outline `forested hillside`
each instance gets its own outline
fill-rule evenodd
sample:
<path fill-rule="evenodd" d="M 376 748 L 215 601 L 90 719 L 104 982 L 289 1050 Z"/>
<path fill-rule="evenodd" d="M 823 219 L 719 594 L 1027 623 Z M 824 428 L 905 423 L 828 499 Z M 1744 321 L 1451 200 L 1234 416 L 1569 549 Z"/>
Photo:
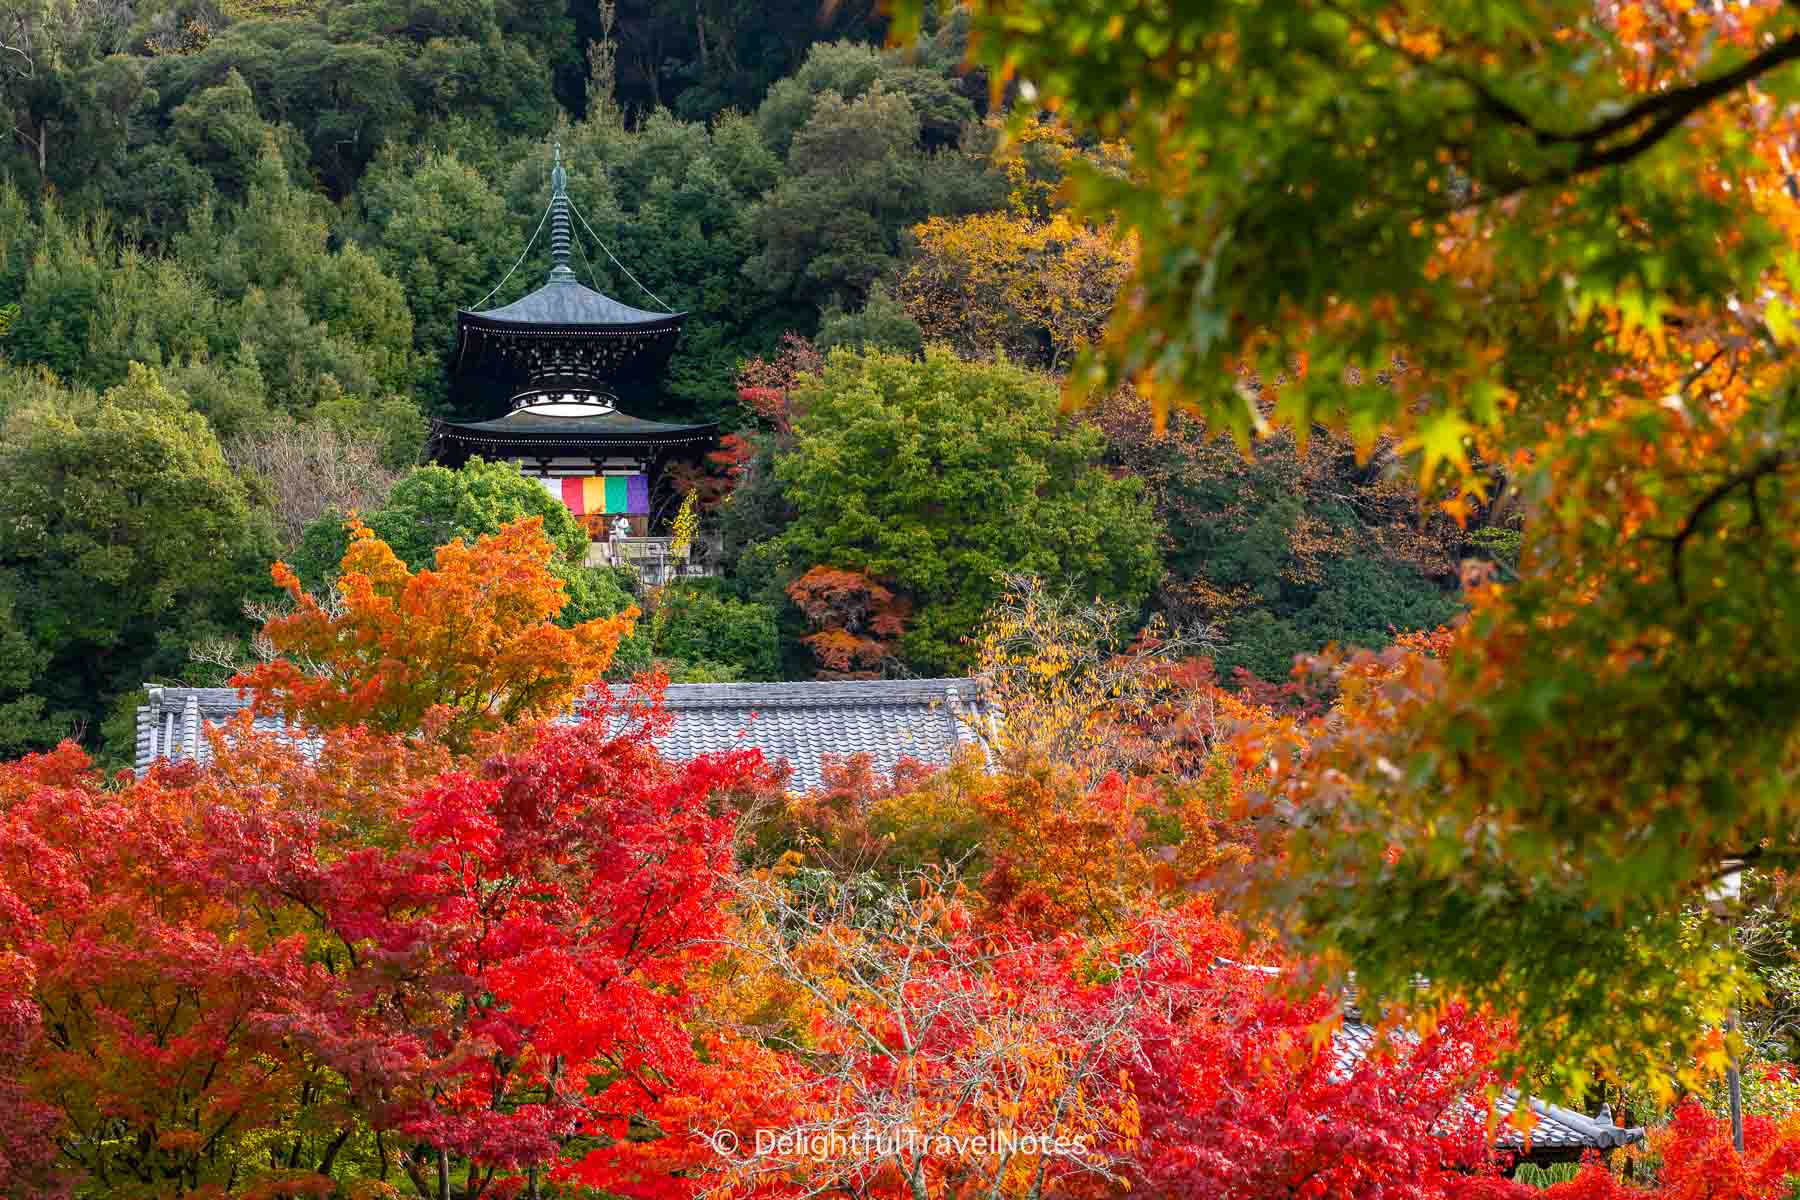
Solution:
<path fill-rule="evenodd" d="M 1009 132 L 983 72 L 965 67 L 966 16 L 937 17 L 910 52 L 880 48 L 883 20 L 868 6 L 611 4 L 145 4 L 81 2 L 10 9 L 0 93 L 13 129 L 0 154 L 0 447 L 11 483 L 0 503 L 0 749 L 44 748 L 69 733 L 122 754 L 140 683 L 220 681 L 246 658 L 278 555 L 323 588 L 353 509 L 422 564 L 440 539 L 481 534 L 528 510 L 557 521 L 533 488 L 414 476 L 431 417 L 488 418 L 491 401 L 453 389 L 446 362 L 456 310 L 508 303 L 536 285 L 549 262 L 542 224 L 552 143 L 560 145 L 577 214 L 574 266 L 581 278 L 629 303 L 692 314 L 658 390 L 634 400 L 637 416 L 721 422 L 729 437 L 698 486 L 702 541 L 717 548 L 725 578 L 645 597 L 570 551 L 564 572 L 584 614 L 636 603 L 657 610 L 619 654 L 619 673 L 659 661 L 679 680 L 958 672 L 1002 570 L 1031 566 L 1053 582 L 1208 630 L 1221 676 L 1281 683 L 1294 656 L 1340 639 L 1371 646 L 1454 614 L 1460 560 L 1506 548 L 1419 506 L 1388 453 L 1359 459 L 1345 442 L 1270 440 L 1249 454 L 1185 420 L 1159 430 L 1129 388 L 1076 417 L 1058 408 L 1058 377 L 1097 336 L 1136 254 L 1133 243 L 1064 210 L 1060 183 L 1074 161 L 1124 170 L 1127 152 L 1036 118 Z M 919 447 L 907 465 L 890 457 L 895 437 Z"/>

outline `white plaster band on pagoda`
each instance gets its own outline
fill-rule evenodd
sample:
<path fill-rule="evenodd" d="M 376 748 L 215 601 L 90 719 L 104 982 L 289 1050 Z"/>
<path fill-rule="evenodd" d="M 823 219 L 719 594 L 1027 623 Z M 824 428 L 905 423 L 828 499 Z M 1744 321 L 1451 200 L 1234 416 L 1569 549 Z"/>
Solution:
<path fill-rule="evenodd" d="M 546 416 L 571 417 L 575 418 L 601 416 L 616 411 L 616 398 L 608 394 L 582 391 L 565 391 L 553 389 L 538 389 L 521 393 L 512 399 L 513 411 L 524 411 Z"/>

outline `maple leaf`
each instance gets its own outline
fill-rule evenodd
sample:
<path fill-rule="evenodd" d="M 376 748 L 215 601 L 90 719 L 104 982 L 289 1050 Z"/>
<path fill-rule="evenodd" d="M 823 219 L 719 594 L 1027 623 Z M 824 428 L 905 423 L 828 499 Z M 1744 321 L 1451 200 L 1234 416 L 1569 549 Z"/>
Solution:
<path fill-rule="evenodd" d="M 1400 443 L 1401 453 L 1417 453 L 1420 460 L 1419 472 L 1422 483 L 1427 487 L 1431 485 L 1440 468 L 1447 465 L 1461 472 L 1468 468 L 1468 441 L 1476 428 L 1458 413 L 1448 410 L 1431 414 L 1421 422 L 1416 432 Z"/>

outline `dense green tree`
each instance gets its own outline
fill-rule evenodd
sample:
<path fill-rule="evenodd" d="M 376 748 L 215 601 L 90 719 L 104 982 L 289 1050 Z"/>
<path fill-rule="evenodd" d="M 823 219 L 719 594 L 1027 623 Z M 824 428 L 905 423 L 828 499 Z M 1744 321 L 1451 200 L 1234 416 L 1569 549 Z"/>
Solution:
<path fill-rule="evenodd" d="M 151 245 L 164 245 L 186 225 L 189 214 L 214 200 L 214 184 L 208 173 L 188 160 L 179 149 L 165 141 L 156 141 L 131 150 L 124 165 L 116 174 L 108 173 L 93 180 L 96 203 L 110 212 L 131 213 L 134 225 Z"/>
<path fill-rule="evenodd" d="M 2 180 L 0 184 L 0 288 L 9 302 L 16 302 L 23 290 L 26 274 L 32 263 L 39 239 L 39 222 L 31 202 L 11 180 Z"/>
<path fill-rule="evenodd" d="M 8 331 L 8 351 L 16 361 L 42 364 L 63 377 L 79 374 L 85 363 L 88 336 L 112 260 L 102 258 L 109 235 L 105 223 L 66 219 L 55 204 L 45 207 L 42 225 L 20 223 L 9 228 L 8 260 L 20 273 L 12 299 L 20 308 Z"/>
<path fill-rule="evenodd" d="M 46 678 L 52 657 L 22 624 L 13 592 L 16 582 L 9 578 L 0 592 L 0 753 L 9 758 L 37 750 L 85 730 L 91 714 L 76 709 L 51 707 L 50 682 Z"/>
<path fill-rule="evenodd" d="M 862 308 L 848 312 L 838 308 L 828 308 L 822 316 L 819 332 L 812 342 L 823 353 L 841 346 L 853 350 L 883 350 L 895 353 L 922 354 L 924 339 L 919 324 L 907 312 L 904 306 L 880 284 L 875 284 Z"/>
<path fill-rule="evenodd" d="M 325 325 L 308 313 L 305 298 L 292 286 L 282 286 L 270 291 L 253 285 L 233 308 L 231 319 L 243 336 L 240 345 L 252 351 L 261 366 L 271 405 L 290 414 L 303 413 L 320 400 L 347 390 L 367 393 L 381 386 L 372 355 L 352 340 L 332 337 Z"/>
<path fill-rule="evenodd" d="M 1217 637 L 1215 660 L 1225 673 L 1242 666 L 1268 681 L 1286 680 L 1298 654 L 1310 654 L 1330 643 L 1368 648 L 1386 647 L 1395 633 L 1434 628 L 1459 612 L 1460 564 L 1473 551 L 1468 536 L 1494 514 L 1494 505 L 1473 511 L 1468 529 L 1422 503 L 1413 480 L 1400 471 L 1393 445 L 1384 441 L 1373 455 L 1359 456 L 1350 442 L 1317 430 L 1303 448 L 1286 432 L 1264 437 L 1247 450 L 1189 418 L 1174 415 L 1159 429 L 1143 398 L 1126 388 L 1087 410 L 1086 418 L 1106 435 L 1108 459 L 1144 482 L 1162 526 L 1165 569 L 1153 603 L 1174 625 L 1208 625 Z"/>
<path fill-rule="evenodd" d="M 752 438 L 752 451 L 739 480 L 719 509 L 718 519 L 722 542 L 722 572 L 740 595 L 769 599 L 779 597 L 785 581 L 762 575 L 754 568 L 754 548 L 771 545 L 794 514 L 775 466 L 782 449 L 772 434 L 762 433 Z"/>
<path fill-rule="evenodd" d="M 743 269 L 762 286 L 777 293 L 811 297 L 816 304 L 852 308 L 861 305 L 872 285 L 896 271 L 905 247 L 905 231 L 931 215 L 958 215 L 1004 205 L 1006 182 L 976 143 L 988 140 L 979 126 L 971 126 L 971 145 L 928 150 L 922 142 L 921 114 L 907 94 L 878 81 L 851 100 L 830 89 L 811 99 L 806 118 L 787 143 L 785 175 L 756 208 L 752 221 L 761 251 Z"/>
<path fill-rule="evenodd" d="M 383 273 L 373 257 L 355 244 L 342 244 L 333 232 L 329 205 L 293 182 L 274 147 L 266 147 L 254 170 L 244 204 L 222 219 L 206 211 L 197 215 L 191 230 L 176 240 L 177 256 L 204 274 L 224 302 L 244 301 L 253 290 L 294 295 L 306 319 L 323 326 L 321 333 L 362 354 L 365 369 L 375 381 L 396 385 L 406 381 L 412 333 L 410 315 L 401 285 Z M 254 323 L 239 330 L 247 341 L 258 336 Z"/>
<path fill-rule="evenodd" d="M 412 467 L 419 462 L 430 426 L 411 398 L 397 393 L 380 393 L 373 396 L 364 396 L 323 389 L 310 411 L 310 419 L 328 425 L 341 435 L 374 446 L 380 461 L 390 468 Z"/>
<path fill-rule="evenodd" d="M 709 580 L 675 583 L 661 591 L 652 623 L 657 657 L 677 660 L 690 670 L 706 669 L 710 677 L 758 680 L 775 679 L 779 663 L 777 617 L 772 606 L 730 598 L 718 582 Z"/>
<path fill-rule="evenodd" d="M 181 676 L 188 668 L 188 650 L 203 637 L 248 634 L 241 610 L 246 599 L 265 590 L 273 533 L 227 465 L 208 426 L 146 368 L 133 367 L 128 380 L 99 397 L 73 391 L 9 415 L 0 447 L 10 485 L 0 497 L 0 603 L 10 608 L 12 634 L 0 646 L 0 673 L 5 675 L 0 710 L 18 722 L 0 730 L 0 741 L 15 751 L 79 729 L 94 733 L 115 699 L 154 677 Z"/>
<path fill-rule="evenodd" d="M 231 68 L 219 84 L 197 91 L 171 112 L 170 133 L 182 162 L 205 171 L 213 183 L 216 195 L 232 199 L 243 198 L 272 129 L 257 110 L 255 97 L 240 73 Z"/>
<path fill-rule="evenodd" d="M 963 127 L 977 116 L 976 106 L 953 84 L 954 63 L 949 70 L 940 65 L 922 66 L 902 55 L 867 44 L 842 40 L 814 45 L 796 73 L 776 81 L 756 111 L 757 124 L 769 148 L 785 157 L 798 133 L 809 123 L 824 95 L 833 94 L 843 101 L 855 100 L 877 87 L 907 98 L 920 123 L 920 134 L 929 148 L 956 144 Z"/>
<path fill-rule="evenodd" d="M 184 397 L 193 409 L 204 416 L 221 441 L 265 430 L 276 420 L 277 414 L 269 403 L 267 386 L 253 348 L 240 346 L 229 359 L 194 358 L 162 369 L 162 378 L 169 390 Z"/>
<path fill-rule="evenodd" d="M 772 83 L 796 69 L 819 38 L 849 38 L 878 43 L 887 25 L 879 5 L 866 0 L 850 0 L 822 7 L 811 0 L 624 0 L 615 7 L 614 46 L 617 103 L 628 113 L 642 113 L 666 106 L 687 119 L 706 119 L 728 108 L 752 109 Z M 593 38 L 600 32 L 593 6 L 583 6 L 582 36 Z"/>
<path fill-rule="evenodd" d="M 213 3 L 185 0 L 166 5 L 57 5 L 31 0 L 4 13 L 9 69 L 0 79 L 0 106 L 12 135 L 0 149 L 0 162 L 23 184 L 127 211 L 160 241 L 180 227 L 184 210 L 220 193 L 233 197 L 243 146 L 254 145 L 255 122 L 286 127 L 295 159 L 335 198 L 345 197 L 385 146 L 433 141 L 446 124 L 461 128 L 457 141 L 541 135 L 561 112 L 580 118 L 588 105 L 591 43 L 602 34 L 599 5 L 562 7 L 519 0 L 428 7 L 403 0 L 364 0 L 350 5 Z M 819 8 L 806 0 L 766 4 L 735 0 L 629 0 L 612 5 L 610 102 L 636 118 L 667 108 L 687 119 L 709 121 L 726 110 L 754 110 L 772 83 L 799 66 L 821 37 L 879 41 L 886 21 L 867 0 Z M 970 98 L 982 93 L 950 73 L 957 55 L 933 54 L 915 66 L 886 55 L 886 73 L 953 133 Z"/>
<path fill-rule="evenodd" d="M 338 242 L 324 201 L 294 184 L 273 144 L 265 143 L 242 206 L 229 208 L 223 219 L 207 204 L 193 214 L 189 228 L 174 240 L 173 257 L 137 262 L 128 249 L 93 303 L 93 336 L 85 351 L 95 362 L 76 362 L 76 376 L 107 383 L 116 365 L 132 359 L 183 364 L 204 358 L 256 364 L 268 406 L 298 415 L 345 392 L 377 398 L 376 405 L 388 407 L 412 377 L 412 325 L 402 289 L 361 247 Z M 51 322 L 55 307 L 44 308 L 29 282 L 22 314 L 29 322 Z M 45 337 L 46 347 L 27 356 L 56 366 L 58 345 Z M 413 401 L 406 400 L 412 430 L 422 429 Z"/>
<path fill-rule="evenodd" d="M 982 160 L 951 149 L 930 154 L 919 147 L 920 118 L 907 96 L 878 85 L 850 101 L 829 90 L 820 95 L 788 148 L 786 175 L 758 206 L 752 222 L 762 250 L 743 269 L 768 290 L 849 306 L 860 304 L 873 283 L 896 270 L 903 246 L 903 231 L 931 214 L 958 213 L 998 206 L 1004 199 L 1004 185 Z"/>
<path fill-rule="evenodd" d="M 953 671 L 966 665 L 969 652 L 964 643 L 997 593 L 1002 571 L 1029 571 L 1060 585 L 1134 606 L 1143 600 L 1157 576 L 1156 523 L 1140 482 L 1115 479 L 1098 465 L 1103 446 L 1099 433 L 1060 417 L 1056 384 L 1047 377 L 1001 362 L 965 363 L 944 349 L 928 349 L 923 363 L 909 357 L 837 351 L 817 378 L 804 378 L 793 394 L 795 445 L 775 466 L 797 517 L 776 540 L 795 575 L 815 564 L 862 572 L 906 596 L 914 614 L 902 644 L 906 662 L 920 671 Z"/>
<path fill-rule="evenodd" d="M 457 309 L 475 307 L 501 280 L 529 230 L 509 215 L 506 201 L 488 175 L 453 152 L 424 151 L 395 147 L 372 166 L 357 193 L 365 225 L 362 242 L 401 288 L 412 319 L 413 345 L 417 363 L 417 392 L 430 408 L 442 409 L 447 392 L 447 360 Z"/>
<path fill-rule="evenodd" d="M 72 368 L 72 377 L 102 389 L 124 380 L 131 362 L 157 365 L 195 360 L 224 353 L 242 331 L 240 316 L 219 303 L 204 277 L 178 261 L 164 257 L 148 257 L 129 247 L 115 253 L 103 245 L 90 248 L 108 266 L 88 324 L 86 342 Z M 31 317 L 37 298 L 28 291 L 22 303 L 22 317 Z"/>
<path fill-rule="evenodd" d="M 310 165 L 333 195 L 345 195 L 385 144 L 410 138 L 424 122 L 456 114 L 475 117 L 493 130 L 516 133 L 547 127 L 553 108 L 550 66 L 534 58 L 526 41 L 504 38 L 501 6 L 476 5 L 448 8 L 370 0 L 315 17 L 251 20 L 230 24 L 193 53 L 164 55 L 150 62 L 148 80 L 155 102 L 141 117 L 153 128 L 194 97 L 234 71 L 246 82 L 264 119 L 294 124 L 306 146 Z M 542 32 L 541 50 L 556 44 L 561 24 L 553 20 Z M 529 15 L 532 5 L 518 4 L 517 11 Z"/>
<path fill-rule="evenodd" d="M 168 253 L 144 253 L 130 245 L 106 216 L 67 216 L 59 205 L 46 202 L 37 221 L 21 211 L 18 197 L 0 198 L 0 236 L 5 242 L 0 285 L 10 283 L 18 310 L 7 329 L 6 354 L 14 362 L 42 364 L 66 379 L 102 389 L 122 382 L 132 361 L 170 368 L 172 386 L 196 388 L 194 402 L 224 436 L 257 424 L 270 409 L 299 414 L 348 392 L 368 398 L 369 424 L 390 443 L 390 459 L 410 461 L 424 429 L 415 404 L 400 394 L 412 375 L 411 321 L 400 288 L 360 247 L 334 244 L 327 205 L 291 182 L 276 147 L 265 140 L 245 201 L 223 221 L 204 204 Z"/>
<path fill-rule="evenodd" d="M 1378 649 L 1388 646 L 1397 634 L 1434 628 L 1452 621 L 1462 609 L 1455 596 L 1426 578 L 1412 564 L 1368 555 L 1348 555 L 1324 561 L 1316 581 L 1309 581 L 1299 596 L 1282 604 L 1247 609 L 1227 619 L 1219 630 L 1215 666 L 1224 674 L 1241 667 L 1266 681 L 1286 680 L 1297 658 L 1331 645 Z"/>
<path fill-rule="evenodd" d="M 20 0 L 0 13 L 8 61 L 0 77 L 0 110 L 9 133 L 10 175 L 37 191 L 80 184 L 119 147 L 127 115 L 145 93 L 141 64 L 117 55 L 129 42 L 132 5 L 59 4 L 46 0 Z"/>

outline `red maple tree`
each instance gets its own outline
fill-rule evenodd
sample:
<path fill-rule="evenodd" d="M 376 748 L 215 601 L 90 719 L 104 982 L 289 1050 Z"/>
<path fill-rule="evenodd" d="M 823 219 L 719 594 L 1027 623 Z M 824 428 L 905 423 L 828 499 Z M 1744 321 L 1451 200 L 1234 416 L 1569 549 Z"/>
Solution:
<path fill-rule="evenodd" d="M 911 614 L 910 601 L 862 573 L 822 565 L 811 568 L 787 587 L 787 594 L 804 615 L 813 631 L 802 639 L 820 663 L 820 678 L 876 678 L 897 659 L 900 638 Z"/>
<path fill-rule="evenodd" d="M 669 718 L 653 689 L 616 704 L 605 695 L 573 725 L 501 726 L 460 745 L 323 721 L 309 749 L 252 727 L 248 713 L 213 737 L 211 764 L 163 765 L 112 790 L 76 747 L 0 766 L 0 973 L 10 987 L 1 1010 L 0 1181 L 35 1195 L 91 1188 L 142 1195 L 326 1195 L 359 1179 L 441 1200 L 538 1191 L 543 1180 L 574 1175 L 617 1194 L 661 1195 L 672 1187 L 640 1131 L 684 1128 L 693 1100 L 725 1089 L 690 1037 L 691 978 L 716 951 L 734 820 L 713 795 L 742 782 L 756 762 L 749 752 L 672 764 L 653 749 Z M 352 695 L 362 684 L 351 672 L 338 681 Z"/>
<path fill-rule="evenodd" d="M 1271 988 L 1264 970 L 1217 960 L 1145 1032 L 1146 1052 L 1134 1077 L 1143 1113 L 1145 1157 L 1133 1191 L 1138 1196 L 1341 1198 L 1451 1200 L 1493 1178 L 1503 1165 L 1488 1127 L 1487 1091 L 1498 1084 L 1488 1067 L 1500 1032 L 1492 1024 L 1453 1007 L 1422 1037 L 1401 1029 L 1359 1061 L 1338 1054 L 1331 1030 L 1338 1024 L 1338 1000 L 1323 993 L 1299 1001 Z"/>

